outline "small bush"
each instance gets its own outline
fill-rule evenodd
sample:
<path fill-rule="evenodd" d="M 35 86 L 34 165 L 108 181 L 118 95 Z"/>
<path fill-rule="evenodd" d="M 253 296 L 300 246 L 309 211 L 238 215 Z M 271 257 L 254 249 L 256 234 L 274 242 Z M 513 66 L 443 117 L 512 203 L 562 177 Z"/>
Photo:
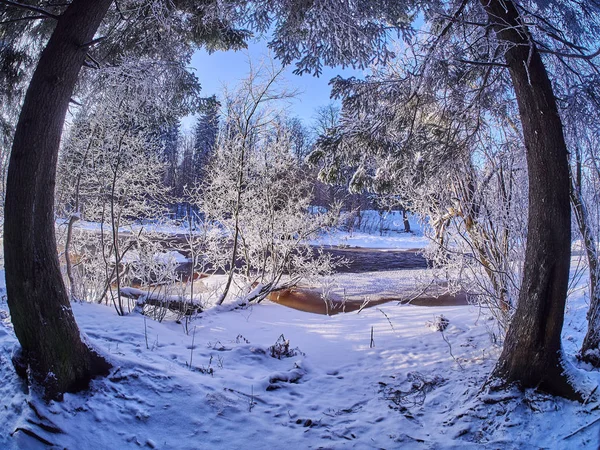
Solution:
<path fill-rule="evenodd" d="M 297 348 L 291 349 L 289 340 L 286 340 L 282 333 L 274 345 L 269 347 L 269 353 L 271 357 L 279 359 L 297 356 L 297 355 L 303 353 Z"/>

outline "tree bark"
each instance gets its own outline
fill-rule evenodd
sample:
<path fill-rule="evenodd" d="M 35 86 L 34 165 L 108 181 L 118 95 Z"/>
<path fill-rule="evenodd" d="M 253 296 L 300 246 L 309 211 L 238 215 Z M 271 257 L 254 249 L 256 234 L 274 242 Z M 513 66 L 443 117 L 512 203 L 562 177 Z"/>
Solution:
<path fill-rule="evenodd" d="M 509 0 L 481 0 L 501 45 L 507 45 L 504 57 L 511 76 L 518 104 L 525 143 L 529 182 L 528 236 L 524 265 L 524 274 L 517 308 L 505 340 L 504 348 L 493 375 L 507 383 L 518 382 L 522 388 L 538 388 L 553 394 L 571 398 L 580 398 L 564 373 L 561 344 L 561 336 L 568 283 L 570 259 L 571 227 L 570 218 L 568 153 L 551 83 L 540 55 L 514 4 Z"/>
<path fill-rule="evenodd" d="M 76 212 L 70 216 L 69 221 L 67 227 L 67 234 L 65 242 L 65 250 L 64 254 L 65 258 L 67 276 L 69 280 L 69 286 L 70 300 L 75 301 L 80 300 L 80 298 L 77 291 L 78 291 L 77 286 L 73 272 L 73 265 L 71 259 L 71 255 L 70 250 L 73 232 L 73 228 L 76 221 L 79 220 L 78 211 L 76 208 Z"/>
<path fill-rule="evenodd" d="M 111 366 L 82 340 L 70 306 L 68 295 L 61 275 L 55 239 L 54 216 L 54 194 L 57 157 L 62 130 L 70 99 L 87 51 L 85 44 L 91 41 L 112 0 L 74 0 L 57 21 L 57 25 L 42 54 L 27 91 L 15 133 L 8 172 L 5 208 L 5 234 L 4 238 L 6 281 L 9 306 L 15 333 L 21 345 L 20 367 L 30 366 L 32 377 L 44 386 L 46 398 L 60 399 L 63 392 L 72 392 L 86 388 L 93 376 L 107 373 Z"/>

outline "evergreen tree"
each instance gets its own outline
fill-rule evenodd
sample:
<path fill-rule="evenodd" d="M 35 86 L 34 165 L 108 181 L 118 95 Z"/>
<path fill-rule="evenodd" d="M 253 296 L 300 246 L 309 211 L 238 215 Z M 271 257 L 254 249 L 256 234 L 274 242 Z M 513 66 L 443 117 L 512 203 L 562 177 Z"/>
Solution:
<path fill-rule="evenodd" d="M 205 178 L 208 163 L 215 148 L 219 129 L 219 103 L 213 98 L 207 104 L 203 112 L 197 120 L 194 129 L 193 164 L 193 179 L 196 184 Z"/>
<path fill-rule="evenodd" d="M 178 122 L 174 124 L 166 124 L 160 128 L 160 137 L 159 137 L 162 149 L 162 158 L 166 166 L 164 182 L 165 186 L 171 190 L 174 195 L 181 195 L 181 187 L 178 178 L 179 150 L 180 138 L 180 125 Z"/>

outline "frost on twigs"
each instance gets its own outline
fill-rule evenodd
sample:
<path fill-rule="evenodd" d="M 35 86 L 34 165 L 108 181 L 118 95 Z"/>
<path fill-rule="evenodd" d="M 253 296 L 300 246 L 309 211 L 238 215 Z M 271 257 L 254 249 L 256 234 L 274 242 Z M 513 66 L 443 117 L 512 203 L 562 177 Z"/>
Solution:
<path fill-rule="evenodd" d="M 294 152 L 295 147 L 293 134 L 281 105 L 296 94 L 283 86 L 281 76 L 283 69 L 268 62 L 257 67 L 251 67 L 249 75 L 235 89 L 224 92 L 220 114 L 223 124 L 201 184 L 188 191 L 191 203 L 202 215 L 207 237 L 204 250 L 204 256 L 208 265 L 227 274 L 226 281 L 217 303 L 219 305 L 232 296 L 236 286 L 249 286 L 248 293 L 243 302 L 259 302 L 272 291 L 314 275 L 330 272 L 332 260 L 309 244 L 320 231 L 335 224 L 338 212 L 311 213 L 312 183 Z"/>
<path fill-rule="evenodd" d="M 433 319 L 433 321 L 428 321 L 426 325 L 429 328 L 433 331 L 437 331 L 442 332 L 446 330 L 449 325 L 450 321 L 444 315 L 440 314 Z"/>
<path fill-rule="evenodd" d="M 274 345 L 269 347 L 268 350 L 271 357 L 279 359 L 293 357 L 303 353 L 297 348 L 290 348 L 290 341 L 285 339 L 284 335 L 282 333 Z"/>
<path fill-rule="evenodd" d="M 426 399 L 427 394 L 437 387 L 446 382 L 444 378 L 438 375 L 428 377 L 418 372 L 409 372 L 405 380 L 399 383 L 389 384 L 383 382 L 379 382 L 380 388 L 379 392 L 382 393 L 385 399 L 391 402 L 390 408 L 405 412 L 409 407 L 422 406 Z"/>
<path fill-rule="evenodd" d="M 120 316 L 130 312 L 131 304 L 120 294 L 120 288 L 143 280 L 130 273 L 134 262 L 140 263 L 146 248 L 155 253 L 149 234 L 140 223 L 142 219 L 159 217 L 164 215 L 169 189 L 164 181 L 166 166 L 162 155 L 166 147 L 164 135 L 174 126 L 177 116 L 189 113 L 189 109 L 178 102 L 177 80 L 185 76 L 180 66 L 147 59 L 126 60 L 116 67 L 109 66 L 99 70 L 95 88 L 82 93 L 83 103 L 75 114 L 62 148 L 58 169 L 57 192 L 57 214 L 64 217 L 77 217 L 82 220 L 74 226 L 72 220 L 64 239 L 65 260 L 73 264 L 69 279 L 72 297 L 80 300 L 111 303 Z"/>

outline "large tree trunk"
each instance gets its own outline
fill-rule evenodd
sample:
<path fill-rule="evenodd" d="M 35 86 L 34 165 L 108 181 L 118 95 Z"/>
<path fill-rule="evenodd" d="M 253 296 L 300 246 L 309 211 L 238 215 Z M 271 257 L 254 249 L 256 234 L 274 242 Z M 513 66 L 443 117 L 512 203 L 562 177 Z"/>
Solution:
<path fill-rule="evenodd" d="M 525 143 L 529 182 L 529 210 L 527 244 L 524 265 L 524 274 L 517 308 L 506 338 L 502 354 L 493 375 L 502 379 L 507 383 L 518 382 L 522 388 L 537 387 L 550 393 L 571 398 L 579 397 L 565 376 L 561 348 L 561 337 L 569 274 L 571 233 L 569 191 L 570 186 L 567 149 L 552 87 L 543 62 L 514 4 L 509 0 L 481 0 L 501 44 L 506 44 L 505 58 L 512 80 L 519 108 Z"/>
<path fill-rule="evenodd" d="M 8 303 L 15 332 L 22 348 L 19 368 L 29 367 L 34 378 L 45 386 L 47 398 L 60 398 L 63 392 L 80 390 L 86 387 L 93 376 L 106 373 L 111 366 L 83 342 L 70 307 L 69 299 L 61 276 L 55 239 L 54 218 L 54 191 L 58 149 L 66 113 L 87 49 L 84 45 L 91 41 L 112 0 L 74 0 L 61 16 L 35 70 L 24 101 L 14 138 L 8 173 L 5 208 L 4 245 Z"/>

